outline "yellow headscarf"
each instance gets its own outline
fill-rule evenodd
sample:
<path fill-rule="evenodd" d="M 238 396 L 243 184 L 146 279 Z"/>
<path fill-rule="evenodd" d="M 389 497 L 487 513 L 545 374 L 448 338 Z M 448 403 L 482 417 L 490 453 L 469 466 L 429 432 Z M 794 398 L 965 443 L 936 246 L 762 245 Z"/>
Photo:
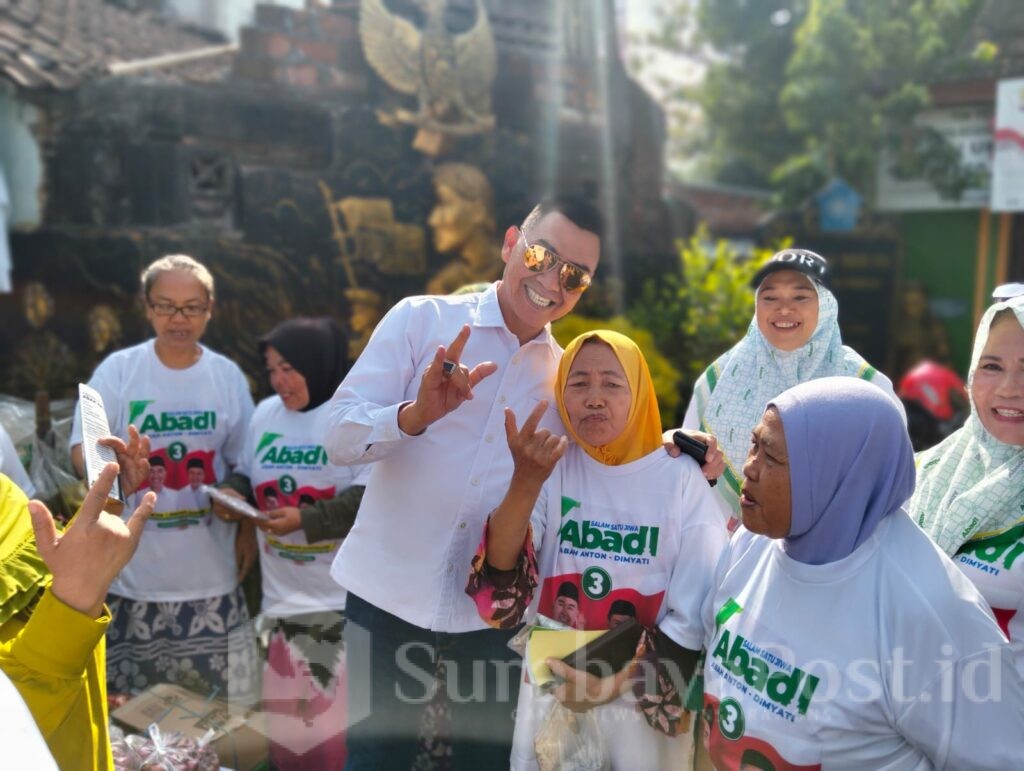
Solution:
<path fill-rule="evenodd" d="M 610 330 L 595 330 L 579 335 L 566 348 L 559 363 L 556 386 L 556 400 L 559 412 L 570 437 L 589 455 L 605 465 L 621 465 L 641 458 L 663 445 L 660 417 L 656 394 L 647 363 L 640 349 L 629 337 Z M 597 446 L 589 444 L 576 434 L 571 426 L 564 402 L 564 392 L 572 363 L 586 341 L 597 338 L 612 348 L 626 375 L 632 398 L 626 426 L 620 436 L 607 445 Z"/>

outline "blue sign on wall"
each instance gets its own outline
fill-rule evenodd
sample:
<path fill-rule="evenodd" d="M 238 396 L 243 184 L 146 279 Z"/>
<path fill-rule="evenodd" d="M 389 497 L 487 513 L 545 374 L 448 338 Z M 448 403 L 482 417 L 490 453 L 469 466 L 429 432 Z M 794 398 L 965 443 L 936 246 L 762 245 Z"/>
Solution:
<path fill-rule="evenodd" d="M 853 230 L 856 225 L 861 208 L 862 198 L 857 192 L 844 181 L 838 178 L 833 178 L 820 192 L 815 195 L 819 213 L 819 226 L 822 231 L 829 232 L 845 232 Z"/>

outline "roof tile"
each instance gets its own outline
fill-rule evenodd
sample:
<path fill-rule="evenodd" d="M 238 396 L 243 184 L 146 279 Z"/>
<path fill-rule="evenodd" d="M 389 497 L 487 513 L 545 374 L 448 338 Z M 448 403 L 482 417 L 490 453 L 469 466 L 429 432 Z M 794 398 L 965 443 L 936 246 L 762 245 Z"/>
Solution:
<path fill-rule="evenodd" d="M 0 79 L 7 79 L 22 88 L 74 88 L 89 79 L 105 75 L 107 66 L 114 62 L 124 62 L 208 47 L 224 41 L 214 35 L 207 36 L 149 12 L 133 12 L 116 6 L 105 0 L 0 0 Z M 214 78 L 226 71 L 226 63 L 219 57 L 217 62 L 193 62 L 180 67 L 180 74 L 189 80 Z"/>

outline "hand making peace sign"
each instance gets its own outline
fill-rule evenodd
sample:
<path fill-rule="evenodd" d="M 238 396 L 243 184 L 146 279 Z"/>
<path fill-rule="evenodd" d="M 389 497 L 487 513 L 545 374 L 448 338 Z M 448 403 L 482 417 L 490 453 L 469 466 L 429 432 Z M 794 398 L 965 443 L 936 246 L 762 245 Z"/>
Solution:
<path fill-rule="evenodd" d="M 497 364 L 490 361 L 482 362 L 470 369 L 459 362 L 470 335 L 470 326 L 466 323 L 449 347 L 438 346 L 433 359 L 424 372 L 415 401 L 406 404 L 399 410 L 398 423 L 403 432 L 413 435 L 421 433 L 430 425 L 456 409 L 463 403 L 473 398 L 472 390 L 481 380 L 497 371 Z"/>

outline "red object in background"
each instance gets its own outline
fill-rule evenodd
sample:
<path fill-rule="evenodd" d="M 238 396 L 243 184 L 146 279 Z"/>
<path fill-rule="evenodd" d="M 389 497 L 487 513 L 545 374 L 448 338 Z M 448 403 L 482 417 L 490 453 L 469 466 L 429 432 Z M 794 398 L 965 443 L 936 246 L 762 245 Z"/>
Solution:
<path fill-rule="evenodd" d="M 962 379 L 952 370 L 935 362 L 926 360 L 917 365 L 900 380 L 897 395 L 904 400 L 916 401 L 938 420 L 945 421 L 953 417 L 956 409 L 951 396 L 954 392 L 959 395 L 965 404 L 968 400 L 966 388 Z"/>
<path fill-rule="evenodd" d="M 109 711 L 112 711 L 122 706 L 134 697 L 131 693 L 114 693 L 108 692 L 107 699 Z"/>

